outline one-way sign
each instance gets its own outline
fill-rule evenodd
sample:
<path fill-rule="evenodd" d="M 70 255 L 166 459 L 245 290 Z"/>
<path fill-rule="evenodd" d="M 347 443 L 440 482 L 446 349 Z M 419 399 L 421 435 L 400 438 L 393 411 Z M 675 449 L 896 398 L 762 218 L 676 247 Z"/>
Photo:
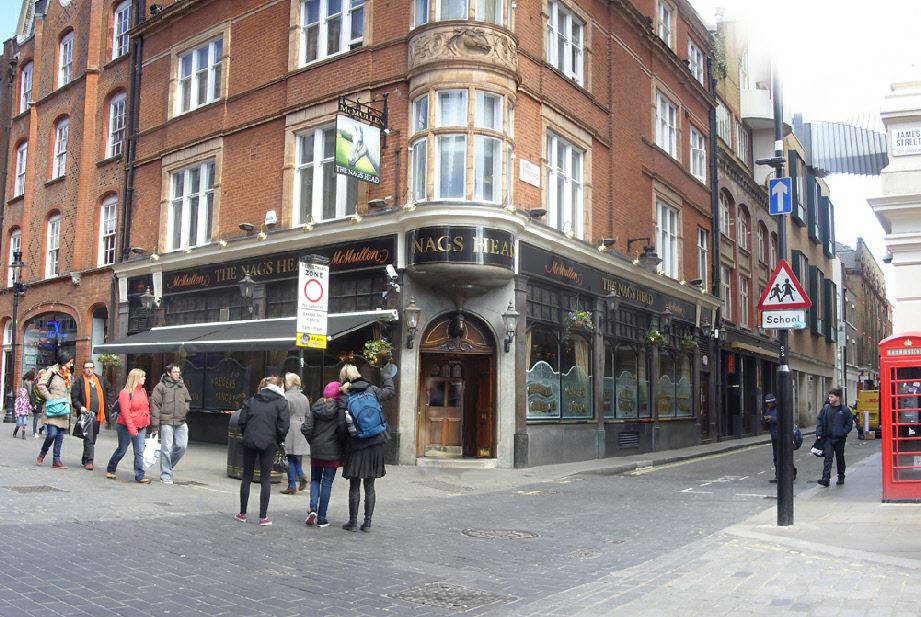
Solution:
<path fill-rule="evenodd" d="M 792 213 L 792 178 L 780 178 L 770 180 L 769 185 L 769 200 L 770 204 L 769 209 L 771 215 L 779 215 Z"/>
<path fill-rule="evenodd" d="M 792 271 L 788 263 L 784 260 L 780 260 L 777 266 L 761 296 L 758 306 L 759 310 L 774 309 L 803 309 L 812 307 L 812 303 Z"/>

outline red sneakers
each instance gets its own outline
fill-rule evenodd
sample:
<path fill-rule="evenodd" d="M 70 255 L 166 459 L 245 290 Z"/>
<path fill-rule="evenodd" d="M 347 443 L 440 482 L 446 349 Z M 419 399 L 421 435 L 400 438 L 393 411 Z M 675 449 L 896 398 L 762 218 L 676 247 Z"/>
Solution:
<path fill-rule="evenodd" d="M 86 470 L 93 471 L 94 467 L 93 464 L 88 464 L 84 466 Z"/>
<path fill-rule="evenodd" d="M 54 468 L 61 469 L 67 469 L 67 467 L 60 461 L 58 461 L 53 463 L 52 467 Z"/>

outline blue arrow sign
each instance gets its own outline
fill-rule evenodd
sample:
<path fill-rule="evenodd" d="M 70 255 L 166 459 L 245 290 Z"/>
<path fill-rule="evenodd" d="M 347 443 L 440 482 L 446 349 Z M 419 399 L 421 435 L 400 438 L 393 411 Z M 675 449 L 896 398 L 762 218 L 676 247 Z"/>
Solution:
<path fill-rule="evenodd" d="M 769 185 L 770 211 L 770 215 L 779 215 L 792 213 L 792 178 L 771 179 Z"/>

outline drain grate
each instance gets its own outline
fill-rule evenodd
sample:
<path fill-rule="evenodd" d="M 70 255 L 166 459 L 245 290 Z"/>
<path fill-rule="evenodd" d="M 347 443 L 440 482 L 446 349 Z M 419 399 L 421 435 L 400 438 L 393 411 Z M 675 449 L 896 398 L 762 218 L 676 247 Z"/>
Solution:
<path fill-rule="evenodd" d="M 564 558 L 575 559 L 594 559 L 599 557 L 603 554 L 601 552 L 588 550 L 577 550 L 563 555 Z"/>
<path fill-rule="evenodd" d="M 538 534 L 529 531 L 521 530 L 499 529 L 464 529 L 461 534 L 474 538 L 497 539 L 522 539 L 539 538 Z"/>
<path fill-rule="evenodd" d="M 516 597 L 491 593 L 445 583 L 431 583 L 388 595 L 388 597 L 417 604 L 445 609 L 457 612 L 463 612 L 498 602 L 510 602 L 518 599 Z"/>
<path fill-rule="evenodd" d="M 37 486 L 12 486 L 2 487 L 8 490 L 19 493 L 34 493 L 57 492 L 70 492 L 50 486 L 44 485 L 39 485 Z"/>
<path fill-rule="evenodd" d="M 450 493 L 463 493 L 473 491 L 475 490 L 471 487 L 463 486 L 450 483 L 439 480 L 427 480 L 423 481 L 413 481 L 412 484 L 414 484 Z"/>
<path fill-rule="evenodd" d="M 521 490 L 516 492 L 516 494 L 528 496 L 547 496 L 556 495 L 560 493 L 559 491 L 551 490 Z"/>

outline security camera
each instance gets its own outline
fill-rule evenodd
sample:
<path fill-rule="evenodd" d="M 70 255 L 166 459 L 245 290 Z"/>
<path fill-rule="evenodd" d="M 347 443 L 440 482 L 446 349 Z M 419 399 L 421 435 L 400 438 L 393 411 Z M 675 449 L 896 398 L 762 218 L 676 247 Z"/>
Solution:
<path fill-rule="evenodd" d="M 891 264 L 893 260 L 893 256 L 890 250 L 887 249 L 887 250 L 882 259 L 883 263 L 887 264 Z"/>
<path fill-rule="evenodd" d="M 392 264 L 387 264 L 385 268 L 387 275 L 391 281 L 396 281 L 398 277 L 398 273 L 397 272 Z"/>

